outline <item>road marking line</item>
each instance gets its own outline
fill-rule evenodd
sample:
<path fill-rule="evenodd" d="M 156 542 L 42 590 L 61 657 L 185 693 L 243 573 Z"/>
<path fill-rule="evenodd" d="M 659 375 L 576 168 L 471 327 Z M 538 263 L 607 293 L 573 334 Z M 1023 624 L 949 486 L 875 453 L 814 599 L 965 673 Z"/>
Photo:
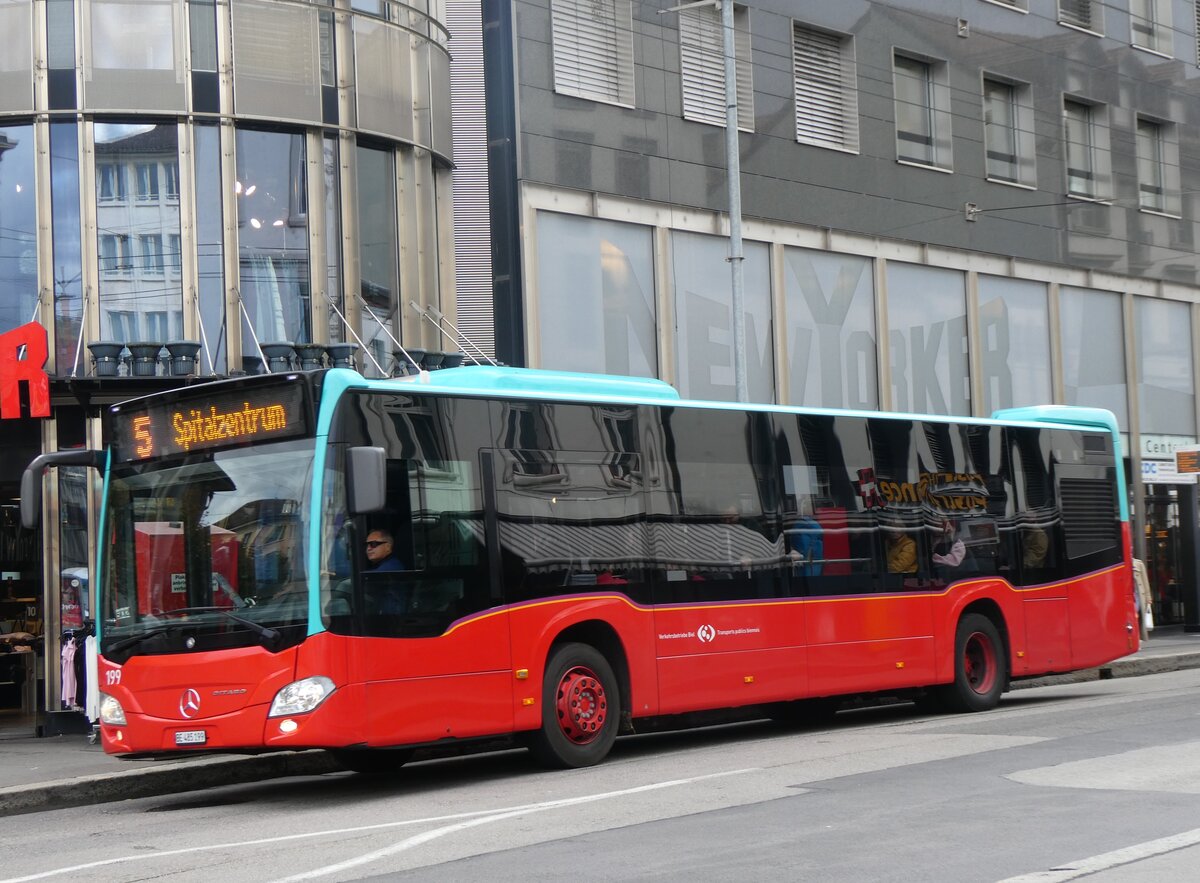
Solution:
<path fill-rule="evenodd" d="M 293 841 L 335 836 L 351 835 L 402 827 L 492 816 L 516 814 L 550 808 L 545 802 L 505 808 L 480 810 L 398 821 L 238 841 L 121 856 L 73 865 L 23 876 L 3 879 L 0 883 L 23 883 L 113 865 L 154 860 L 162 858 L 203 852 L 250 847 Z M 696 781 L 757 771 L 760 768 L 750 768 L 645 786 L 630 791 L 612 792 L 581 798 L 573 798 L 574 803 L 589 799 L 602 799 L 636 791 L 672 786 Z M 550 802 L 556 805 L 568 805 L 560 802 Z"/>
<path fill-rule="evenodd" d="M 1067 863 L 1052 869 L 1008 878 L 999 883 L 1059 883 L 1161 855 L 1200 844 L 1200 828 Z"/>
<path fill-rule="evenodd" d="M 760 771 L 760 767 L 742 769 L 662 782 L 615 791 L 549 801 L 523 806 L 460 822 L 415 835 L 391 846 L 382 848 L 345 861 L 281 879 L 273 883 L 296 883 L 300 881 L 310 880 L 348 870 L 412 849 L 436 839 L 470 828 L 533 813 L 573 806 L 690 784 L 725 777 Z"/>

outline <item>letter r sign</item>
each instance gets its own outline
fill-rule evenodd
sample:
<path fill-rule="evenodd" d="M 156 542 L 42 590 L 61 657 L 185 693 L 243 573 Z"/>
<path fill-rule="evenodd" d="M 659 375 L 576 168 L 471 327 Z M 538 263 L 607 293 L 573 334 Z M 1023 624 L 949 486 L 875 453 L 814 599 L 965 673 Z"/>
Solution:
<path fill-rule="evenodd" d="M 32 417 L 50 417 L 49 378 L 43 369 L 48 357 L 48 340 L 46 330 L 37 322 L 32 322 L 0 335 L 0 418 L 17 418 L 21 417 L 20 402 L 20 383 L 28 382 L 29 412 Z M 19 357 L 24 347 L 24 358 Z"/>

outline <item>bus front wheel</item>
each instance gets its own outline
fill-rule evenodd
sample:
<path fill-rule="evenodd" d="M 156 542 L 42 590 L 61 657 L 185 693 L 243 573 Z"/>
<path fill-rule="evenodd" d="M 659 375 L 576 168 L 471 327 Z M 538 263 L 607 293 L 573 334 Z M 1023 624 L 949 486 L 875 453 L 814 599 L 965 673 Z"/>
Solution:
<path fill-rule="evenodd" d="M 620 716 L 619 688 L 611 666 L 601 653 L 589 645 L 578 643 L 567 643 L 556 648 L 551 655 L 545 673 L 542 692 L 542 728 L 534 733 L 530 748 L 541 763 L 554 768 L 577 768 L 597 764 L 607 756 L 616 737 Z"/>
<path fill-rule="evenodd" d="M 989 618 L 973 612 L 962 617 L 956 630 L 955 649 L 955 681 L 942 690 L 943 703 L 952 711 L 973 712 L 988 710 L 997 706 L 1007 680 L 1007 656 L 1005 646 L 995 623 Z"/>

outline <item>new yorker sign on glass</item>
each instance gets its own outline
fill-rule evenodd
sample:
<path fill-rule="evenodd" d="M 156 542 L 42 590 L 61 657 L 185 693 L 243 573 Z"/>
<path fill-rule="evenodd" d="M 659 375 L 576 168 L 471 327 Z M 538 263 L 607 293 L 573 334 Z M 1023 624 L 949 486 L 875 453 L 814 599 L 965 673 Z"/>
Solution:
<path fill-rule="evenodd" d="M 113 413 L 117 458 L 127 462 L 279 440 L 306 434 L 309 427 L 304 387 L 297 383 L 252 387 L 212 390 L 206 395 L 199 394 L 172 401 L 115 406 Z"/>

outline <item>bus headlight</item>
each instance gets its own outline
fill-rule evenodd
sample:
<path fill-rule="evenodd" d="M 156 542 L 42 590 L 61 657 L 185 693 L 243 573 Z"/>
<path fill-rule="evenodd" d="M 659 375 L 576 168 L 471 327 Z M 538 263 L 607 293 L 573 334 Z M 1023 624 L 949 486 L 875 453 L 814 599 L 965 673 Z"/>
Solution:
<path fill-rule="evenodd" d="M 101 722 L 108 725 L 121 726 L 128 725 L 123 708 L 117 699 L 110 695 L 101 692 L 99 706 L 99 717 Z"/>
<path fill-rule="evenodd" d="M 269 709 L 268 718 L 308 713 L 314 710 L 336 689 L 331 679 L 324 676 L 314 676 L 287 684 L 277 693 Z"/>

